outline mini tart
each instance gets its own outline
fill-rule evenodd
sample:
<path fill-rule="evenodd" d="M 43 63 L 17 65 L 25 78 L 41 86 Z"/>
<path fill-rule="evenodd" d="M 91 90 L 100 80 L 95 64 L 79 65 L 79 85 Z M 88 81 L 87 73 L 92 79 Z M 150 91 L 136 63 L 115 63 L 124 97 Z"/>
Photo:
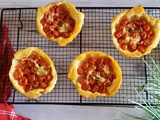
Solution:
<path fill-rule="evenodd" d="M 82 97 L 87 98 L 94 98 L 104 96 L 113 96 L 119 89 L 121 85 L 122 81 L 122 73 L 120 68 L 116 60 L 112 57 L 102 52 L 96 51 L 88 51 L 79 55 L 71 62 L 68 73 L 68 78 L 72 80 L 73 83 L 76 87 L 78 92 Z"/>
<path fill-rule="evenodd" d="M 9 73 L 9 77 L 12 84 L 15 89 L 20 93 L 28 98 L 37 98 L 41 96 L 41 92 L 44 92 L 45 94 L 51 91 L 54 87 L 56 83 L 57 79 L 57 73 L 55 69 L 54 65 L 52 61 L 47 54 L 46 54 L 40 49 L 36 47 L 31 47 L 17 51 L 14 55 L 14 58 L 13 58 L 11 67 Z"/>
<path fill-rule="evenodd" d="M 140 57 L 149 54 L 153 48 L 154 49 L 158 44 L 160 39 L 160 20 L 156 18 L 148 16 L 144 9 L 141 5 L 140 5 L 130 9 L 128 9 L 124 10 L 112 19 L 111 25 L 111 29 L 112 39 L 115 47 L 117 48 L 121 55 L 122 55 L 125 57 L 129 57 L 133 58 L 136 57 Z"/>
<path fill-rule="evenodd" d="M 61 2 L 54 2 L 49 4 L 44 7 L 38 7 L 38 10 L 36 18 L 36 22 L 37 28 L 40 34 L 50 40 L 57 43 L 61 46 L 65 46 L 69 43 L 78 35 L 81 30 L 82 26 L 84 22 L 84 14 L 78 11 L 72 3 L 64 1 L 59 1 Z"/>

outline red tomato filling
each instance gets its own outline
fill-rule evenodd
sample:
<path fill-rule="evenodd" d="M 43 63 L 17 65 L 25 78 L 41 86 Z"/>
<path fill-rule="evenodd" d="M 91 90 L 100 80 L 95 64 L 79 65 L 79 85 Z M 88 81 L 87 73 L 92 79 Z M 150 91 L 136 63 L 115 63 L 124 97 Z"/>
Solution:
<path fill-rule="evenodd" d="M 127 19 L 122 19 L 119 25 L 117 26 L 116 31 L 114 34 L 114 37 L 117 38 L 117 41 L 121 47 L 121 49 L 125 50 L 129 50 L 131 52 L 135 52 L 133 51 L 137 50 L 142 53 L 144 53 L 145 52 L 147 47 L 151 44 L 151 40 L 153 39 L 154 35 L 154 31 L 153 31 L 151 26 L 147 21 L 143 19 L 130 21 Z"/>
<path fill-rule="evenodd" d="M 17 64 L 16 71 L 14 73 L 14 77 L 17 81 L 18 80 L 19 85 L 23 86 L 24 91 L 27 92 L 34 89 L 38 89 L 40 88 L 44 89 L 48 86 L 50 81 L 51 81 L 52 78 L 51 71 L 50 67 L 48 67 L 42 57 L 39 57 L 35 55 L 31 55 L 27 58 L 24 58 L 20 60 L 18 66 Z"/>
<path fill-rule="evenodd" d="M 93 92 L 105 93 L 107 91 L 107 87 L 111 86 L 113 81 L 116 77 L 116 75 L 113 70 L 112 61 L 109 57 L 102 57 L 98 58 L 90 57 L 88 59 L 83 62 L 77 70 L 77 72 L 79 75 L 80 76 L 78 81 L 81 85 L 81 89 L 86 90 L 84 91 L 89 91 L 95 93 Z"/>
<path fill-rule="evenodd" d="M 43 26 L 43 30 L 48 38 L 54 37 L 55 38 L 62 37 L 66 38 L 70 37 L 70 33 L 74 30 L 75 24 L 75 23 L 74 19 L 70 16 L 68 11 L 66 11 L 62 6 L 58 6 L 56 5 L 51 7 L 50 7 L 48 12 L 45 13 L 43 17 L 40 21 L 40 22 Z"/>

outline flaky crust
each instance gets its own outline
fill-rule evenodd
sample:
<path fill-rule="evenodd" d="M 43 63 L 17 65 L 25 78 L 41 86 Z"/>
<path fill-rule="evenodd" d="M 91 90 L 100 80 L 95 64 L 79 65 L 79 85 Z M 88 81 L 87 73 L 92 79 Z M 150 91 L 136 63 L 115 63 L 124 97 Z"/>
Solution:
<path fill-rule="evenodd" d="M 112 19 L 111 26 L 112 39 L 114 44 L 114 45 L 120 53 L 122 55 L 125 57 L 129 57 L 133 58 L 135 57 L 139 57 L 149 54 L 153 48 L 154 49 L 158 44 L 160 39 L 160 20 L 156 18 L 148 16 L 148 15 L 145 11 L 143 7 L 140 5 L 138 6 L 137 6 L 131 9 L 128 9 L 124 10 Z M 137 18 L 137 19 L 142 18 L 149 22 L 152 27 L 153 30 L 155 34 L 154 33 L 154 37 L 151 42 L 151 45 L 147 47 L 146 51 L 143 54 L 137 50 L 133 52 L 132 52 L 126 50 L 122 50 L 120 46 L 117 41 L 117 40 L 114 36 L 115 30 L 116 32 L 116 27 L 120 22 L 120 21 L 125 18 L 126 18 L 130 20 Z"/>
<path fill-rule="evenodd" d="M 49 92 L 51 92 L 51 91 L 54 87 L 56 83 L 57 79 L 57 73 L 55 69 L 54 65 L 52 61 L 47 54 L 46 54 L 40 49 L 36 47 L 31 47 L 17 51 L 14 55 L 14 58 L 13 58 L 11 67 L 9 73 L 9 77 L 11 82 L 13 86 L 17 91 L 23 95 L 28 98 L 37 98 L 41 96 L 41 92 L 44 92 L 45 94 Z M 28 57 L 31 53 L 32 55 L 32 53 L 37 55 L 43 57 L 46 64 L 50 66 L 52 70 L 51 73 L 51 74 L 53 77 L 53 78 L 50 82 L 47 88 L 45 89 L 34 89 L 28 92 L 25 92 L 22 86 L 19 85 L 17 80 L 14 77 L 14 73 L 16 69 L 16 67 L 19 62 L 19 60 L 25 57 Z"/>
<path fill-rule="evenodd" d="M 76 10 L 75 6 L 72 3 L 64 1 L 59 1 L 61 2 L 54 2 L 49 4 L 44 7 L 38 7 L 38 10 L 36 18 L 36 22 L 37 28 L 40 34 L 50 40 L 57 43 L 61 46 L 65 46 L 72 41 L 73 41 L 73 40 L 78 34 L 81 30 L 82 27 L 84 23 L 84 14 Z M 75 27 L 69 38 L 57 37 L 59 38 L 50 37 L 52 38 L 47 38 L 43 30 L 43 26 L 41 25 L 40 21 L 43 17 L 46 11 L 47 12 L 51 6 L 55 6 L 53 5 L 60 5 L 64 7 L 70 14 L 70 15 L 75 21 Z"/>
<path fill-rule="evenodd" d="M 94 98 L 100 96 L 98 97 L 105 96 L 113 96 L 119 89 L 121 85 L 122 81 L 122 73 L 120 68 L 116 60 L 112 57 L 102 52 L 96 51 L 89 51 L 85 52 L 79 55 L 71 62 L 68 73 L 68 78 L 72 80 L 73 83 L 76 87 L 78 92 L 82 97 L 87 98 Z M 96 58 L 100 57 L 104 57 L 107 56 L 112 60 L 113 68 L 113 70 L 116 75 L 116 79 L 113 82 L 111 86 L 107 88 L 107 90 L 108 92 L 102 94 L 102 93 L 97 92 L 93 93 L 89 91 L 85 91 L 81 89 L 81 84 L 77 81 L 79 77 L 78 73 L 77 75 L 77 71 L 78 67 L 82 64 L 82 62 L 90 57 L 94 57 Z"/>

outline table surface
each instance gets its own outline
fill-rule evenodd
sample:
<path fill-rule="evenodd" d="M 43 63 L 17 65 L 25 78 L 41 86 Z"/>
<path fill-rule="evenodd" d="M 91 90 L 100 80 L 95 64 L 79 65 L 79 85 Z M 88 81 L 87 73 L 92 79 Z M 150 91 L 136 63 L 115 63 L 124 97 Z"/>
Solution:
<path fill-rule="evenodd" d="M 130 113 L 132 113 L 138 115 L 143 115 L 145 114 L 141 111 L 134 108 L 115 107 L 105 106 L 89 106 L 61 105 L 49 105 L 41 104 L 43 105 L 23 104 L 15 104 L 15 112 L 20 115 L 28 117 L 34 120 L 44 120 L 48 119 L 48 120 L 52 119 L 57 120 L 64 120 L 62 119 L 71 120 L 79 120 L 83 119 L 88 120 L 99 120 L 97 119 L 106 120 L 112 120 L 116 119 L 120 117 L 120 112 L 124 111 Z M 132 1 L 128 0 L 121 0 L 121 2 L 116 2 L 119 0 L 67 0 L 73 3 L 76 7 L 132 7 L 138 5 L 142 5 L 145 7 L 158 7 L 160 6 L 160 2 L 151 0 L 136 0 Z M 48 0 L 43 0 L 39 1 L 35 0 L 22 0 L 18 1 L 16 0 L 0 0 L 0 9 L 5 8 L 10 8 L 29 7 L 34 7 L 43 6 L 49 3 L 53 2 L 54 1 Z"/>

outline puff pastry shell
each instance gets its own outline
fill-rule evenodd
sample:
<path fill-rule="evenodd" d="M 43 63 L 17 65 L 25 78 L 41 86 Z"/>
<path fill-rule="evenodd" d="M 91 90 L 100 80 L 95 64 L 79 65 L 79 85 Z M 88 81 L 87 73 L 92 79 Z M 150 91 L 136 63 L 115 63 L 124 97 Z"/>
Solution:
<path fill-rule="evenodd" d="M 36 22 L 37 28 L 40 34 L 50 40 L 57 43 L 61 46 L 65 46 L 72 41 L 73 41 L 73 40 L 78 34 L 81 30 L 82 27 L 84 23 L 84 14 L 81 12 L 77 11 L 77 10 L 73 4 L 69 2 L 63 1 L 59 1 L 61 2 L 54 2 L 49 4 L 44 7 L 38 7 L 37 15 L 36 18 Z M 43 17 L 46 12 L 48 12 L 48 11 L 51 6 L 56 6 L 54 5 L 61 6 L 67 10 L 72 18 L 73 20 L 74 18 L 75 24 L 74 30 L 71 33 L 70 37 L 68 38 L 61 37 L 55 38 L 54 37 L 48 38 L 43 30 L 43 27 L 41 23 L 40 22 L 40 21 Z"/>
<path fill-rule="evenodd" d="M 143 6 L 140 5 L 130 9 L 126 9 L 121 12 L 112 19 L 111 24 L 111 30 L 112 38 L 114 45 L 116 48 L 120 53 L 122 55 L 125 57 L 129 57 L 133 58 L 135 57 L 139 57 L 149 54 L 153 48 L 154 49 L 158 44 L 160 39 L 160 20 L 151 16 L 148 15 L 145 11 L 143 7 Z M 145 19 L 151 26 L 154 32 L 154 36 L 151 41 L 151 44 L 147 47 L 145 52 L 143 53 L 142 53 L 137 50 L 133 52 L 129 52 L 131 51 L 121 49 L 120 45 L 118 44 L 117 40 L 114 35 L 114 34 L 116 30 L 116 26 L 120 24 L 120 21 L 123 19 L 129 19 L 130 21 L 134 19 Z"/>
<path fill-rule="evenodd" d="M 119 89 L 121 85 L 122 81 L 122 73 L 120 68 L 116 60 L 112 57 L 102 52 L 96 51 L 88 51 L 86 52 L 85 52 L 79 55 L 71 62 L 68 73 L 68 77 L 73 83 L 76 87 L 78 92 L 82 97 L 87 98 L 94 98 L 104 96 L 113 96 Z M 112 64 L 114 73 L 116 73 L 116 78 L 113 82 L 111 86 L 107 87 L 107 92 L 105 93 L 93 92 L 95 93 L 88 91 L 84 91 L 86 90 L 81 89 L 81 85 L 78 81 L 79 75 L 77 74 L 77 70 L 78 68 L 83 62 L 84 61 L 90 57 L 94 57 L 97 58 L 102 57 L 106 57 L 106 56 L 110 58 L 112 60 Z"/>
<path fill-rule="evenodd" d="M 57 79 L 57 73 L 55 69 L 54 65 L 52 61 L 47 54 L 46 54 L 40 49 L 36 47 L 31 47 L 17 51 L 14 55 L 14 58 L 13 58 L 11 67 L 9 73 L 9 77 L 11 82 L 13 86 L 17 91 L 23 95 L 28 98 L 37 98 L 41 96 L 41 92 L 44 92 L 45 94 L 49 92 L 51 92 L 51 91 L 54 87 L 56 83 Z M 18 80 L 16 80 L 14 76 L 14 72 L 15 72 L 17 68 L 16 67 L 19 63 L 22 58 L 25 58 L 32 54 L 35 54 L 41 57 L 43 57 L 44 60 L 47 66 L 49 66 L 51 69 L 51 75 L 53 76 L 51 81 L 50 81 L 48 86 L 46 87 L 48 88 L 42 89 L 40 88 L 31 90 L 27 92 L 26 93 L 21 85 L 19 85 Z"/>

